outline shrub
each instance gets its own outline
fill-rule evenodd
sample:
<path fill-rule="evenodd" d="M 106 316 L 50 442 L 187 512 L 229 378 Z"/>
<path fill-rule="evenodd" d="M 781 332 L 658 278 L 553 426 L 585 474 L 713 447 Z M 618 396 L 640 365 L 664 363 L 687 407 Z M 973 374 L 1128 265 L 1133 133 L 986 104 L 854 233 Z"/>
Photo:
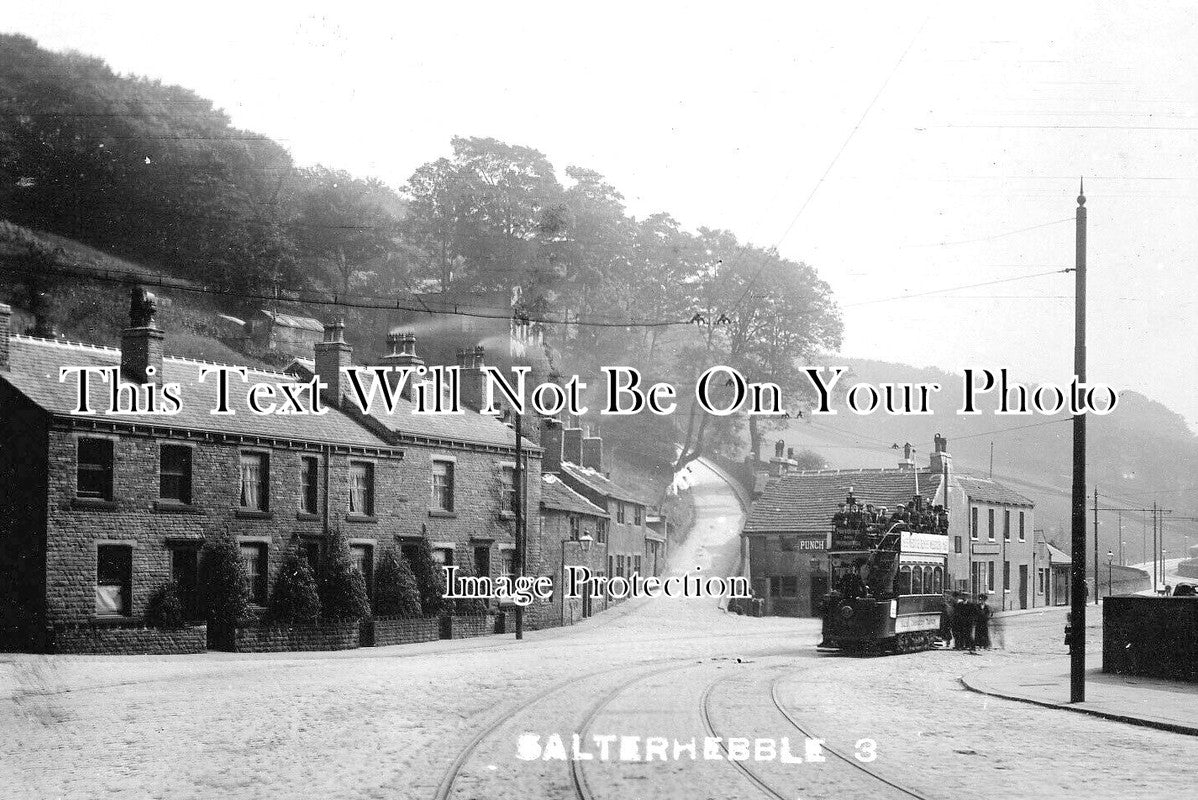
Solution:
<path fill-rule="evenodd" d="M 411 566 L 419 593 L 422 612 L 426 615 L 438 615 L 447 611 L 444 596 L 444 572 L 441 567 L 433 558 L 431 547 L 427 539 L 421 538 L 417 543 L 411 562 Z"/>
<path fill-rule="evenodd" d="M 145 616 L 145 621 L 148 626 L 164 629 L 178 629 L 185 626 L 182 605 L 177 586 L 174 582 L 170 581 L 153 592 L 148 599 Z"/>
<path fill-rule="evenodd" d="M 318 594 L 316 580 L 307 559 L 294 551 L 289 553 L 278 571 L 266 618 L 271 622 L 286 624 L 312 624 L 318 619 L 321 609 L 321 602 Z"/>
<path fill-rule="evenodd" d="M 201 553 L 200 573 L 203 605 L 209 622 L 235 626 L 247 613 L 250 599 L 245 568 L 237 545 L 231 535 L 227 534 L 205 543 Z"/>
<path fill-rule="evenodd" d="M 332 536 L 319 587 L 321 610 L 325 619 L 355 621 L 370 615 L 370 608 L 364 578 L 353 564 L 347 543 L 341 531 L 335 531 Z"/>
<path fill-rule="evenodd" d="M 412 569 L 405 558 L 394 548 L 388 548 L 376 572 L 374 603 L 374 613 L 383 616 L 420 616 L 422 611 L 420 592 Z"/>
<path fill-rule="evenodd" d="M 489 601 L 476 598 L 458 598 L 450 601 L 452 607 L 450 613 L 457 615 L 484 615 L 488 609 Z M 459 567 L 455 577 L 459 580 L 465 578 L 474 577 L 475 573 L 471 565 L 467 563 Z"/>

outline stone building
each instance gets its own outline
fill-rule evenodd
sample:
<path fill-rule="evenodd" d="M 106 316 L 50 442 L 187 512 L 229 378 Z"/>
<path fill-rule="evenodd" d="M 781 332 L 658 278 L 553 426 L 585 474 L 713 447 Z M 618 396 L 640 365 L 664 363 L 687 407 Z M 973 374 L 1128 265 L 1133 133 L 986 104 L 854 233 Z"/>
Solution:
<path fill-rule="evenodd" d="M 381 551 L 427 538 L 441 559 L 494 575 L 510 568 L 513 436 L 508 426 L 479 414 L 419 416 L 406 409 L 386 421 L 366 416 L 342 401 L 341 369 L 353 355 L 333 325 L 315 347 L 317 367 L 327 381 L 326 414 L 252 414 L 246 402 L 249 385 L 294 382 L 293 375 L 248 369 L 231 377 L 229 414 L 218 414 L 216 366 L 164 355 L 170 344 L 152 319 L 153 306 L 134 302 L 135 317 L 116 349 L 15 335 L 9 330 L 10 308 L 0 306 L 0 484 L 0 631 L 7 647 L 63 651 L 81 628 L 88 631 L 89 650 L 120 650 L 119 630 L 140 627 L 149 595 L 172 579 L 179 585 L 187 616 L 198 618 L 197 563 L 200 546 L 212 536 L 234 535 L 246 564 L 253 603 L 265 605 L 281 560 L 291 547 L 319 561 L 331 532 L 341 530 L 369 586 Z M 151 386 L 160 400 L 164 384 L 180 383 L 181 406 L 176 414 L 78 413 L 75 380 L 59 381 L 63 366 L 117 369 L 124 410 L 136 395 L 145 406 Z M 101 411 L 118 382 L 90 382 L 92 403 Z M 529 571 L 539 569 L 538 524 L 529 525 Z M 540 480 L 526 480 L 525 508 L 539 508 Z M 539 450 L 527 448 L 529 475 L 539 475 Z M 310 409 L 311 399 L 300 396 L 299 406 Z"/>
<path fill-rule="evenodd" d="M 310 317 L 264 310 L 259 310 L 245 324 L 247 336 L 258 348 L 301 357 L 312 357 L 315 345 L 322 340 L 324 326 L 320 321 Z"/>
<path fill-rule="evenodd" d="M 783 457 L 780 447 L 771 461 L 770 477 L 753 503 L 742 531 L 742 552 L 754 592 L 765 601 L 766 614 L 814 616 L 828 587 L 827 551 L 832 518 L 850 491 L 861 503 L 891 510 L 919 496 L 926 505 L 942 504 L 949 510 L 949 587 L 973 593 L 987 592 L 995 609 L 1022 608 L 1045 603 L 1033 582 L 1033 501 L 992 480 L 962 475 L 953 470 L 945 438 L 937 436 L 926 468 L 915 465 L 912 450 L 908 445 L 897 467 L 876 469 L 838 469 L 795 471 L 791 456 Z"/>
<path fill-rule="evenodd" d="M 609 607 L 605 597 L 592 595 L 587 586 L 579 598 L 566 599 L 563 584 L 565 566 L 585 567 L 597 576 L 606 572 L 606 548 L 599 542 L 609 522 L 609 514 L 569 487 L 556 474 L 543 474 L 540 508 L 541 541 L 544 553 L 543 572 L 553 578 L 555 587 L 553 603 L 539 610 L 534 620 L 534 627 L 548 627 L 573 624 Z"/>

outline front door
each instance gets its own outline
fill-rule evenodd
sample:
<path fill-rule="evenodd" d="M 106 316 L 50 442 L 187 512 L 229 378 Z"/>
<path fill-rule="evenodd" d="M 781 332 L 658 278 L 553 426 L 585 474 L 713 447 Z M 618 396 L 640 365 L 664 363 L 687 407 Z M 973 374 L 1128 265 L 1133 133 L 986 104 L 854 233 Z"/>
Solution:
<path fill-rule="evenodd" d="M 184 619 L 194 620 L 202 618 L 200 606 L 198 586 L 198 555 L 199 551 L 197 546 L 180 546 L 171 549 L 171 576 L 177 588 Z"/>
<path fill-rule="evenodd" d="M 819 616 L 823 601 L 828 591 L 828 576 L 824 573 L 812 573 L 811 580 L 810 598 L 811 602 L 810 609 L 810 616 Z"/>
<path fill-rule="evenodd" d="M 1027 565 L 1021 564 L 1019 567 L 1019 607 L 1025 610 L 1028 606 L 1027 602 L 1028 576 L 1028 569 Z"/>

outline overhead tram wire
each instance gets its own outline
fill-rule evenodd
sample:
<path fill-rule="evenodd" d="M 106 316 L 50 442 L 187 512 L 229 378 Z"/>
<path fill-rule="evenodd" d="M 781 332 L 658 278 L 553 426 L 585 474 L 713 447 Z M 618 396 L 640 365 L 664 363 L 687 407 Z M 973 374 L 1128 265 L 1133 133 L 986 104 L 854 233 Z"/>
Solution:
<path fill-rule="evenodd" d="M 927 25 L 931 17 L 931 11 L 927 15 L 862 113 L 793 217 L 781 236 L 777 239 L 770 249 L 775 251 L 789 234 L 805 211 L 844 152 L 863 124 L 865 120 L 884 92 Z M 749 294 L 764 268 L 763 264 L 754 272 L 741 296 L 727 312 L 729 316 L 737 309 Z"/>
<path fill-rule="evenodd" d="M 948 287 L 920 292 L 847 304 L 845 308 L 857 307 L 879 303 L 916 298 L 955 291 L 976 288 L 1042 277 L 1071 272 L 1071 267 L 1044 272 L 1018 276 L 973 284 Z"/>

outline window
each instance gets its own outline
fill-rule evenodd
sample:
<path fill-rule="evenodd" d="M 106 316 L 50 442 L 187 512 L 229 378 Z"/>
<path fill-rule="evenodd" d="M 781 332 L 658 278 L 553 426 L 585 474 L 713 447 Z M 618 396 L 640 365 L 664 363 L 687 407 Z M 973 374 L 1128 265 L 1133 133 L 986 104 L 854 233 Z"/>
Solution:
<path fill-rule="evenodd" d="M 979 537 L 979 513 L 977 507 L 971 507 L 971 539 L 976 541 Z"/>
<path fill-rule="evenodd" d="M 911 594 L 912 582 L 912 568 L 909 566 L 903 566 L 900 570 L 896 589 L 896 593 L 900 595 L 907 595 Z"/>
<path fill-rule="evenodd" d="M 1011 589 L 1011 565 L 1010 561 L 1004 561 L 1003 566 L 1003 590 L 1006 591 Z"/>
<path fill-rule="evenodd" d="M 240 507 L 245 510 L 266 512 L 269 508 L 269 468 L 267 455 L 262 453 L 242 453 L 240 459 Z"/>
<path fill-rule="evenodd" d="M 596 530 L 596 541 L 600 544 L 606 544 L 608 540 L 608 519 L 601 519 L 597 521 Z"/>
<path fill-rule="evenodd" d="M 77 496 L 83 498 L 95 498 L 105 500 L 111 500 L 113 496 L 113 442 L 106 439 L 82 438 L 78 440 L 77 459 Z"/>
<path fill-rule="evenodd" d="M 474 559 L 473 563 L 475 574 L 480 577 L 489 577 L 491 573 L 491 559 L 490 557 L 491 549 L 489 545 L 486 546 L 478 546 L 474 548 Z"/>
<path fill-rule="evenodd" d="M 988 591 L 993 592 L 995 587 L 995 562 L 987 562 L 988 569 L 987 588 Z"/>
<path fill-rule="evenodd" d="M 501 471 L 501 502 L 500 511 L 515 513 L 517 506 L 517 494 L 515 486 L 515 472 L 514 467 L 509 467 L 505 466 Z"/>
<path fill-rule="evenodd" d="M 455 565 L 454 552 L 452 548 L 435 548 L 433 551 L 433 557 L 435 562 L 444 568 L 445 567 Z"/>
<path fill-rule="evenodd" d="M 797 596 L 798 590 L 797 576 L 770 576 L 770 595 L 776 597 L 793 597 Z"/>
<path fill-rule="evenodd" d="M 941 566 L 936 566 L 933 571 L 933 584 L 931 588 L 931 593 L 939 594 L 943 592 L 943 570 Z"/>
<path fill-rule="evenodd" d="M 634 508 L 634 524 L 639 526 L 643 524 L 643 508 L 637 504 Z"/>
<path fill-rule="evenodd" d="M 607 574 L 614 577 L 616 573 L 615 572 L 615 558 L 613 555 L 609 555 L 607 561 Z"/>
<path fill-rule="evenodd" d="M 1038 590 L 1037 588 L 1038 593 L 1044 594 L 1045 588 L 1045 569 L 1038 569 L 1037 572 Z"/>
<path fill-rule="evenodd" d="M 454 463 L 444 461 L 434 461 L 432 465 L 432 508 L 444 511 L 454 511 Z"/>
<path fill-rule="evenodd" d="M 1010 510 L 1004 509 L 1003 514 L 1003 535 L 1004 541 L 1010 541 L 1011 537 L 1011 514 Z"/>
<path fill-rule="evenodd" d="M 163 444 L 160 449 L 160 499 L 186 504 L 192 503 L 192 448 L 184 446 Z"/>
<path fill-rule="evenodd" d="M 988 511 L 988 541 L 995 541 L 995 510 L 991 507 Z"/>
<path fill-rule="evenodd" d="M 954 542 L 954 547 L 955 553 L 959 554 L 962 553 L 962 548 L 963 544 L 961 535 L 956 535 Z"/>
<path fill-rule="evenodd" d="M 351 561 L 353 565 L 363 577 L 368 598 L 373 599 L 373 580 L 374 576 L 373 559 L 373 547 L 368 544 L 351 544 L 350 549 Z"/>
<path fill-rule="evenodd" d="M 924 593 L 923 578 L 923 568 L 919 566 L 912 567 L 912 594 L 918 595 Z"/>
<path fill-rule="evenodd" d="M 95 602 L 95 613 L 99 616 L 127 616 L 131 614 L 132 547 L 127 545 L 98 545 L 97 550 L 97 564 Z"/>
<path fill-rule="evenodd" d="M 203 616 L 200 603 L 198 581 L 198 567 L 199 545 L 189 543 L 171 546 L 171 577 L 177 588 L 184 619 L 189 620 L 199 619 Z"/>
<path fill-rule="evenodd" d="M 1021 511 L 1018 517 L 1018 538 L 1020 542 L 1026 541 L 1025 534 L 1025 513 Z"/>
<path fill-rule="evenodd" d="M 581 521 L 579 517 L 575 515 L 571 515 L 568 519 L 569 527 L 570 539 L 576 541 L 581 537 Z"/>
<path fill-rule="evenodd" d="M 305 558 L 314 576 L 319 580 L 325 552 L 325 540 L 321 537 L 308 535 L 301 537 L 298 546 L 300 554 Z"/>
<path fill-rule="evenodd" d="M 639 574 L 641 570 L 642 561 L 642 557 L 639 555 L 633 557 L 634 564 L 633 565 L 633 570 L 634 574 Z"/>
<path fill-rule="evenodd" d="M 318 513 L 318 502 L 319 492 L 318 485 L 319 463 L 316 457 L 306 456 L 301 458 L 301 512 L 314 515 Z"/>
<path fill-rule="evenodd" d="M 352 515 L 367 516 L 374 516 L 374 468 L 373 464 L 362 462 L 350 462 L 349 483 L 348 513 Z"/>
<path fill-rule="evenodd" d="M 267 545 L 260 543 L 240 543 L 240 550 L 241 558 L 245 568 L 246 584 L 251 602 L 256 605 L 265 606 L 267 599 Z"/>
<path fill-rule="evenodd" d="M 515 577 L 515 551 L 512 549 L 506 549 L 501 551 L 501 556 L 502 576 Z"/>
<path fill-rule="evenodd" d="M 616 506 L 617 516 L 616 522 L 620 524 L 625 523 L 625 506 L 623 502 L 617 502 Z"/>

